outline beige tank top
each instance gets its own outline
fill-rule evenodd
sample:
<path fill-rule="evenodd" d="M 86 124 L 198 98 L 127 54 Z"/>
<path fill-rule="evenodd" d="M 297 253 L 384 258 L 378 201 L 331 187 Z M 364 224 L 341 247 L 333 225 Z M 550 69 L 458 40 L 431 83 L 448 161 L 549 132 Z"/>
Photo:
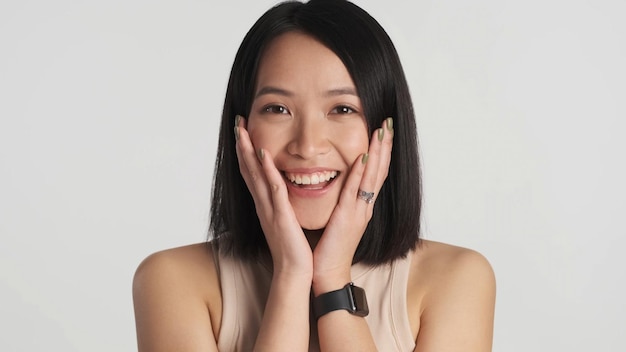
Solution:
<path fill-rule="evenodd" d="M 260 326 L 271 282 L 271 270 L 267 262 L 245 263 L 219 253 L 215 253 L 216 262 L 220 280 L 222 296 L 222 318 L 218 341 L 218 351 L 252 351 Z M 390 264 L 373 267 L 357 264 L 352 267 L 352 278 L 355 285 L 362 287 L 366 293 L 370 312 L 366 319 L 378 350 L 383 351 L 413 351 L 415 347 L 408 318 L 406 296 L 409 267 L 412 252 L 406 258 L 397 260 Z M 320 351 L 315 321 L 312 317 L 309 351 Z"/>

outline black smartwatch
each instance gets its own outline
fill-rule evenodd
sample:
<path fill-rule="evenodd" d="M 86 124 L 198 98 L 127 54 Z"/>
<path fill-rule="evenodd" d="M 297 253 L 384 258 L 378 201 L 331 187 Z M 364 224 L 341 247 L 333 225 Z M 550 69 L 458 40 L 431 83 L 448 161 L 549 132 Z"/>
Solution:
<path fill-rule="evenodd" d="M 351 282 L 341 289 L 322 294 L 314 298 L 313 306 L 316 319 L 332 311 L 344 309 L 353 314 L 362 317 L 368 316 L 369 311 L 367 301 L 364 289 L 356 286 Z"/>

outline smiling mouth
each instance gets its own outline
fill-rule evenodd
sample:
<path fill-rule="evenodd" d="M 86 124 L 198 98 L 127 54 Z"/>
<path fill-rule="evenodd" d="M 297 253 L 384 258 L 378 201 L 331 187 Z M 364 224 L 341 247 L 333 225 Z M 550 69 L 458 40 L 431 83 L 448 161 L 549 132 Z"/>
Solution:
<path fill-rule="evenodd" d="M 293 185 L 300 188 L 315 189 L 320 189 L 325 187 L 329 184 L 338 176 L 339 172 L 337 171 L 322 171 L 324 172 L 306 173 L 307 174 L 298 173 L 284 172 L 285 178 Z"/>

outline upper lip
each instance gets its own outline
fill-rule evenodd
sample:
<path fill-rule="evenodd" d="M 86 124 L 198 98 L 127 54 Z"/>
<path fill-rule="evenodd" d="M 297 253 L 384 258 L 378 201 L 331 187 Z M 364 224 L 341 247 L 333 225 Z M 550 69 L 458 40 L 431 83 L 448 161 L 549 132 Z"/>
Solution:
<path fill-rule="evenodd" d="M 318 172 L 330 172 L 335 171 L 339 172 L 339 170 L 331 168 L 323 167 L 315 167 L 311 168 L 295 168 L 283 169 L 282 171 L 285 173 L 307 174 L 312 174 Z"/>

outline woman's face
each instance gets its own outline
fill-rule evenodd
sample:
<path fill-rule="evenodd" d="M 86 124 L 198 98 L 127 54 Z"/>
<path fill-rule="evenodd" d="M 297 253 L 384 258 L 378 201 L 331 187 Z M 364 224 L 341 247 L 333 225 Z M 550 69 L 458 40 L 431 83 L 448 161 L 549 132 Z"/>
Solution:
<path fill-rule="evenodd" d="M 332 51 L 310 36 L 296 32 L 289 32 L 278 37 L 268 46 L 260 63 L 252 106 L 247 126 L 252 142 L 256 149 L 262 148 L 270 152 L 287 186 L 290 201 L 301 226 L 306 229 L 320 229 L 325 227 L 338 201 L 339 196 L 352 165 L 360 155 L 368 151 L 368 131 L 360 99 L 356 93 L 356 87 L 342 62 Z"/>

